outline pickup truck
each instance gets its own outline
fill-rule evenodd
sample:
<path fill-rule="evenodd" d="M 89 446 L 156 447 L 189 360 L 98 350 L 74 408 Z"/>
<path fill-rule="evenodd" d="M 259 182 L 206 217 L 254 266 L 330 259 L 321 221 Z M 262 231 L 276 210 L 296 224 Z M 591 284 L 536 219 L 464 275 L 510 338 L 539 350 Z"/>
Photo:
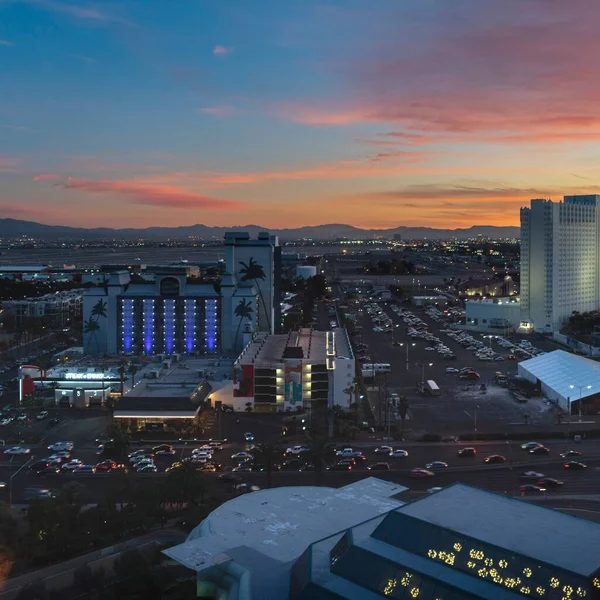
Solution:
<path fill-rule="evenodd" d="M 356 451 L 352 448 L 345 448 L 341 450 L 337 450 L 336 455 L 340 457 L 348 458 L 362 455 L 362 452 L 358 451 Z"/>

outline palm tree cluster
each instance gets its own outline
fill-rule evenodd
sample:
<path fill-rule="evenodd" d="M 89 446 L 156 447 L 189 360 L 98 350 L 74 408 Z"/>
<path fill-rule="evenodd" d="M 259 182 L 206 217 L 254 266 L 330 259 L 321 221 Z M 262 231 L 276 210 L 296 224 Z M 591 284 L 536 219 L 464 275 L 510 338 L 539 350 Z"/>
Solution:
<path fill-rule="evenodd" d="M 240 271 L 242 283 L 250 281 L 254 283 L 258 290 L 261 304 L 265 313 L 267 330 L 270 330 L 271 326 L 269 314 L 259 283 L 259 280 L 263 282 L 266 278 L 263 266 L 256 262 L 252 256 L 247 263 L 240 261 L 241 268 Z"/>
<path fill-rule="evenodd" d="M 93 339 L 96 343 L 96 351 L 99 352 L 99 342 L 97 333 L 100 329 L 99 321 L 100 317 L 106 318 L 107 314 L 106 310 L 107 308 L 107 303 L 101 299 L 99 299 L 90 311 L 90 315 L 88 319 L 84 321 L 83 328 L 84 334 L 89 336 L 86 347 L 86 351 L 88 351 Z"/>

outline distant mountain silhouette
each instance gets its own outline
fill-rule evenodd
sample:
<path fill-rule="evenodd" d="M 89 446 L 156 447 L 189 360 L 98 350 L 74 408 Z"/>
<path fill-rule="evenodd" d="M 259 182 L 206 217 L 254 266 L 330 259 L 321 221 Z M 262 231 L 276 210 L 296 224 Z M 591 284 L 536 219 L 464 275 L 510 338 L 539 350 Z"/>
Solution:
<path fill-rule="evenodd" d="M 49 240 L 63 239 L 68 240 L 78 239 L 85 240 L 107 240 L 111 239 L 124 240 L 136 239 L 163 240 L 167 239 L 182 240 L 193 238 L 208 240 L 220 240 L 226 231 L 246 231 L 254 238 L 259 231 L 268 231 L 284 240 L 310 239 L 319 240 L 334 240 L 344 238 L 360 239 L 393 238 L 396 233 L 403 239 L 433 239 L 437 240 L 452 238 L 466 239 L 481 236 L 491 238 L 519 238 L 519 227 L 498 227 L 490 225 L 474 226 L 462 229 L 439 229 L 427 227 L 407 227 L 403 226 L 387 229 L 367 230 L 344 224 L 328 224 L 287 229 L 272 229 L 255 225 L 220 227 L 213 227 L 200 224 L 176 227 L 152 227 L 141 229 L 81 228 L 47 225 L 35 222 L 7 218 L 0 220 L 0 238 L 12 238 L 23 235 Z"/>

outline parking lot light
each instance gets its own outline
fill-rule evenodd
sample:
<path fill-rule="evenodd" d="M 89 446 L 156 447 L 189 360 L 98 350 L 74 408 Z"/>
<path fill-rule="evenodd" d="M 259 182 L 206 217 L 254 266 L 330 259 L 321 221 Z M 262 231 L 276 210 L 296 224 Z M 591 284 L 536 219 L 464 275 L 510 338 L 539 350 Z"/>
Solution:
<path fill-rule="evenodd" d="M 582 389 L 591 389 L 592 385 L 581 385 L 583 386 L 575 385 L 568 386 L 572 389 L 578 388 L 579 389 L 579 393 L 578 410 L 579 422 L 581 422 L 582 418 Z M 570 409 L 570 405 L 569 408 L 569 413 L 571 412 Z"/>

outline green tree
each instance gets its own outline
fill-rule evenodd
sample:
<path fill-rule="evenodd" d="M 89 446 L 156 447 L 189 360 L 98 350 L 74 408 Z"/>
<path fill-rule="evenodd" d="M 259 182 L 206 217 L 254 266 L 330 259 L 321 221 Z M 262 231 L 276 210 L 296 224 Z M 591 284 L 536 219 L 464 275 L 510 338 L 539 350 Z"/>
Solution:
<path fill-rule="evenodd" d="M 271 486 L 272 473 L 277 467 L 282 457 L 282 451 L 276 444 L 268 443 L 262 443 L 257 446 L 257 449 L 252 452 L 257 464 L 264 466 L 267 477 L 267 487 L 270 488 Z"/>
<path fill-rule="evenodd" d="M 113 440 L 108 447 L 108 451 L 112 457 L 118 459 L 120 463 L 125 463 L 125 457 L 131 445 L 131 438 L 128 432 L 122 428 L 116 425 L 112 425 L 109 429 L 109 437 Z"/>
<path fill-rule="evenodd" d="M 401 396 L 398 400 L 398 413 L 400 417 L 401 421 L 401 437 L 404 438 L 404 430 L 405 420 L 408 413 L 409 405 L 409 401 L 405 396 Z"/>
<path fill-rule="evenodd" d="M 237 348 L 237 343 L 240 329 L 242 321 L 246 319 L 250 320 L 253 312 L 253 309 L 250 302 L 243 298 L 238 304 L 235 309 L 234 313 L 238 320 L 238 324 L 235 337 L 234 344 L 234 349 Z"/>
<path fill-rule="evenodd" d="M 309 450 L 307 454 L 314 467 L 316 475 L 317 485 L 320 485 L 322 473 L 325 467 L 334 461 L 336 456 L 335 448 L 329 440 L 316 437 L 311 439 L 308 445 Z"/>
<path fill-rule="evenodd" d="M 239 264 L 243 267 L 240 269 L 241 281 L 251 281 L 256 285 L 265 314 L 267 322 L 267 327 L 270 331 L 271 326 L 269 314 L 260 286 L 258 282 L 266 280 L 266 277 L 263 266 L 258 263 L 251 256 L 247 264 L 241 261 Z"/>

